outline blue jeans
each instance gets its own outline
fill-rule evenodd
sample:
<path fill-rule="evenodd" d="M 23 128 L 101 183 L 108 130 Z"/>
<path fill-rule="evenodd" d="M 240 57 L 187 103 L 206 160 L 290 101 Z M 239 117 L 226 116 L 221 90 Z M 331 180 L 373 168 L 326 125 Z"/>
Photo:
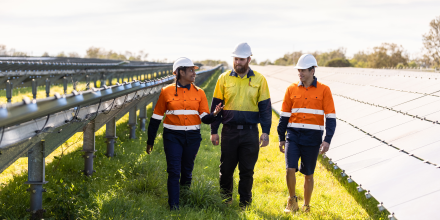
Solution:
<path fill-rule="evenodd" d="M 196 141 L 192 142 L 186 141 L 184 143 L 180 142 L 175 142 L 168 139 L 164 138 L 164 148 L 166 156 L 167 164 L 168 181 L 167 182 L 168 195 L 169 197 L 168 202 L 171 210 L 179 209 L 180 186 L 185 186 L 189 187 L 191 185 L 192 177 L 192 173 L 194 166 L 194 161 L 200 146 L 200 141 Z"/>

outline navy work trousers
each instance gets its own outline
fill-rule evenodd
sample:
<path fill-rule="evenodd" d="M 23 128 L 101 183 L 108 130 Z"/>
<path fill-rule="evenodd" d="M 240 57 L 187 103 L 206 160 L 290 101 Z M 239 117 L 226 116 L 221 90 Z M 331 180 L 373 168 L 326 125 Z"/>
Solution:
<path fill-rule="evenodd" d="M 249 126 L 244 126 L 243 129 L 237 129 L 237 126 L 225 125 L 224 124 L 221 135 L 220 182 L 220 187 L 224 198 L 227 202 L 232 199 L 233 185 L 233 177 L 234 171 L 238 163 L 240 181 L 239 181 L 238 192 L 240 196 L 240 205 L 247 205 L 251 203 L 252 199 L 252 192 L 254 168 L 258 159 L 259 149 L 259 134 L 257 125 L 253 125 L 251 129 Z"/>
<path fill-rule="evenodd" d="M 164 148 L 166 156 L 167 164 L 168 181 L 167 182 L 168 195 L 169 197 L 168 202 L 171 210 L 179 209 L 180 186 L 190 187 L 192 179 L 192 173 L 194 166 L 194 161 L 200 146 L 200 140 L 196 141 L 175 142 L 168 139 L 164 138 Z"/>

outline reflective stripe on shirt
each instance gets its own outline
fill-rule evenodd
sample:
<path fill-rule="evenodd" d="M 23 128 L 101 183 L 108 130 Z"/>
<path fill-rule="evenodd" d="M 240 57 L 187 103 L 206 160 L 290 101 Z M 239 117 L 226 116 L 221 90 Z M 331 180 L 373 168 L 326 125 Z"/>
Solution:
<path fill-rule="evenodd" d="M 287 127 L 297 128 L 310 129 L 315 130 L 319 130 L 323 131 L 324 130 L 324 126 L 317 125 L 311 124 L 294 123 L 288 123 Z"/>
<path fill-rule="evenodd" d="M 335 118 L 336 120 L 336 114 L 332 113 L 328 114 L 326 114 L 325 117 L 328 118 Z"/>
<path fill-rule="evenodd" d="M 164 116 L 159 115 L 155 114 L 154 115 L 153 113 L 152 118 L 159 120 L 162 120 Z"/>
<path fill-rule="evenodd" d="M 171 115 L 199 115 L 199 112 L 195 110 L 167 110 L 166 112 L 167 116 L 168 114 Z"/>
<path fill-rule="evenodd" d="M 290 119 L 291 115 L 291 112 L 281 112 L 281 117 L 289 117 Z"/>
<path fill-rule="evenodd" d="M 183 126 L 173 125 L 165 124 L 164 122 L 163 126 L 166 128 L 173 130 L 179 130 L 183 131 L 192 130 L 199 130 L 200 128 L 200 124 L 198 125 L 193 125 Z"/>
<path fill-rule="evenodd" d="M 205 116 L 209 114 L 205 112 L 203 112 L 203 113 L 199 115 L 200 119 L 201 119 Z"/>
<path fill-rule="evenodd" d="M 324 115 L 324 111 L 322 110 L 313 109 L 305 108 L 292 108 L 292 113 L 306 113 L 311 114 Z"/>

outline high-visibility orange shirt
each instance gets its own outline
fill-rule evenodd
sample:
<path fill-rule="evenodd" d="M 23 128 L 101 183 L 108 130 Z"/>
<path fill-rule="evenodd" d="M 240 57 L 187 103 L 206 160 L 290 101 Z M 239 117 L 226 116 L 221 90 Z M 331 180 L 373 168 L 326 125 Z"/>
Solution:
<path fill-rule="evenodd" d="M 185 131 L 190 130 L 200 130 L 201 118 L 209 114 L 209 108 L 205 92 L 201 89 L 191 84 L 191 88 L 189 90 L 178 86 L 177 91 L 178 96 L 176 96 L 175 84 L 171 84 L 163 88 L 162 89 L 153 114 L 152 118 L 160 120 L 166 115 L 163 123 L 165 128 L 173 130 L 181 130 Z"/>
<path fill-rule="evenodd" d="M 312 85 L 307 88 L 305 88 L 301 82 L 294 83 L 288 87 L 283 101 L 278 129 L 280 141 L 284 141 L 286 128 L 288 129 L 288 139 L 289 137 L 289 131 L 294 136 L 296 136 L 301 145 L 321 145 L 324 129 L 326 129 L 326 136 L 324 140 L 330 144 L 336 125 L 336 114 L 332 95 L 329 87 L 317 81 L 315 76 Z M 326 125 L 324 128 L 324 121 Z"/>
<path fill-rule="evenodd" d="M 213 113 L 209 114 L 208 102 L 205 94 L 203 90 L 191 84 L 184 86 L 177 82 L 177 97 L 176 94 L 176 85 L 175 83 L 162 88 L 152 116 L 148 128 L 148 136 L 147 145 L 153 145 L 160 124 L 163 118 L 165 117 L 163 125 L 164 127 L 164 139 L 181 144 L 189 142 L 194 143 L 201 140 L 200 127 L 202 122 L 206 124 L 209 124 L 217 120 Z"/>

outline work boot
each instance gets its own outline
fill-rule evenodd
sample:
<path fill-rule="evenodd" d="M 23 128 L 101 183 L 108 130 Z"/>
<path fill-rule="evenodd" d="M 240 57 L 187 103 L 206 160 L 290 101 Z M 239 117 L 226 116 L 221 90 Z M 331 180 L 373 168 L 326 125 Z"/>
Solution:
<path fill-rule="evenodd" d="M 229 206 L 233 204 L 233 199 L 232 198 L 229 200 L 225 201 L 225 204 Z"/>
<path fill-rule="evenodd" d="M 310 211 L 310 205 L 303 205 L 302 207 L 302 211 L 306 213 L 309 213 Z"/>
<path fill-rule="evenodd" d="M 293 212 L 292 213 L 298 210 L 299 208 L 298 203 L 298 199 L 295 195 L 293 198 L 289 197 L 287 201 L 287 205 L 285 209 L 284 210 L 285 213 L 289 213 Z"/>

